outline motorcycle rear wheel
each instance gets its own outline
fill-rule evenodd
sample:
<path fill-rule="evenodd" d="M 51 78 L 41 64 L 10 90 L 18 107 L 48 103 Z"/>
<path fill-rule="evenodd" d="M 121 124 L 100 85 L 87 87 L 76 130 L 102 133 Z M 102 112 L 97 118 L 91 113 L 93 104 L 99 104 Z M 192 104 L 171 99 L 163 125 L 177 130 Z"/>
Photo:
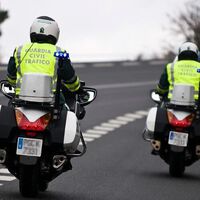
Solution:
<path fill-rule="evenodd" d="M 48 189 L 48 183 L 44 181 L 40 181 L 39 184 L 39 191 L 44 192 Z"/>
<path fill-rule="evenodd" d="M 39 187 L 38 185 L 39 169 L 38 165 L 20 165 L 19 172 L 19 188 L 20 192 L 23 197 L 36 197 L 38 193 Z"/>
<path fill-rule="evenodd" d="M 185 159 L 184 152 L 176 152 L 170 151 L 169 160 L 169 172 L 171 176 L 176 177 L 182 177 L 184 173 L 185 169 Z"/>

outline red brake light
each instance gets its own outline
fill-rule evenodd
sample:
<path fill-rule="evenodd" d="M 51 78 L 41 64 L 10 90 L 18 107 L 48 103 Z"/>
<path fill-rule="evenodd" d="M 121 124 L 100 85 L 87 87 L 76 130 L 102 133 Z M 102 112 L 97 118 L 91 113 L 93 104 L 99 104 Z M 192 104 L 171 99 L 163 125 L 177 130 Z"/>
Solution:
<path fill-rule="evenodd" d="M 31 131 L 44 131 L 48 124 L 51 119 L 51 114 L 49 113 L 46 114 L 41 117 L 35 121 L 34 122 L 30 122 L 21 111 L 17 110 L 15 112 L 17 124 L 18 124 L 19 129 Z"/>
<path fill-rule="evenodd" d="M 185 118 L 181 120 L 177 119 L 176 117 L 172 112 L 168 111 L 167 113 L 169 122 L 171 126 L 175 127 L 179 127 L 184 128 L 191 126 L 192 122 L 194 118 L 194 114 L 191 114 Z"/>

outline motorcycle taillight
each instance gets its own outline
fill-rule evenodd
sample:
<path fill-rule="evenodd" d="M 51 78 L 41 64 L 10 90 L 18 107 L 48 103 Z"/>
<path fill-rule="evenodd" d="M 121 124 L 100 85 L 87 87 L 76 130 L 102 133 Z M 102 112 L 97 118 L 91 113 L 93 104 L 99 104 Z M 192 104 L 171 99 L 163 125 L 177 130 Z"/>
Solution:
<path fill-rule="evenodd" d="M 186 128 L 190 126 L 191 126 L 193 120 L 195 115 L 193 113 L 189 115 L 183 119 L 179 120 L 181 119 L 177 119 L 177 118 L 172 112 L 168 111 L 167 112 L 169 123 L 170 125 L 174 127 Z"/>
<path fill-rule="evenodd" d="M 17 124 L 19 128 L 19 129 L 23 130 L 32 131 L 44 131 L 47 126 L 48 125 L 50 120 L 51 120 L 51 114 L 49 113 L 46 114 L 41 117 L 35 121 L 34 122 L 30 122 L 22 112 L 18 110 L 15 110 L 15 113 Z"/>

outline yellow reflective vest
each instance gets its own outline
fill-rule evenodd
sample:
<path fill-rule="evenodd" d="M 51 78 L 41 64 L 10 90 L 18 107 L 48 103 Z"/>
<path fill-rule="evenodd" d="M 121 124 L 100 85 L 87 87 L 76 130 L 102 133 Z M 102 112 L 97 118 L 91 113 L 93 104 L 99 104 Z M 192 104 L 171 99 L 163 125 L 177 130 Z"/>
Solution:
<path fill-rule="evenodd" d="M 168 98 L 171 99 L 172 95 L 172 92 L 175 84 L 190 84 L 194 86 L 195 92 L 195 93 L 194 97 L 196 101 L 198 98 L 199 85 L 200 77 L 200 73 L 197 72 L 200 67 L 200 63 L 195 61 L 189 60 L 185 60 L 181 61 L 178 61 L 174 63 L 171 63 L 167 65 L 167 74 L 168 78 L 169 86 Z"/>

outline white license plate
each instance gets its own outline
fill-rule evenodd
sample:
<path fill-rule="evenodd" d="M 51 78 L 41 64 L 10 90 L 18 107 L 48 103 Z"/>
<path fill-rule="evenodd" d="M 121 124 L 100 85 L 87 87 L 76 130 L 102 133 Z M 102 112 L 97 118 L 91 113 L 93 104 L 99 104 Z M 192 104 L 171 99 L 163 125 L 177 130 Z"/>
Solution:
<path fill-rule="evenodd" d="M 188 138 L 188 133 L 179 132 L 171 131 L 170 131 L 169 135 L 168 144 L 173 145 L 185 147 L 187 146 Z"/>
<path fill-rule="evenodd" d="M 16 154 L 19 155 L 31 156 L 40 157 L 41 155 L 43 140 L 39 139 L 26 138 L 20 137 L 18 139 L 17 146 L 17 150 Z"/>

